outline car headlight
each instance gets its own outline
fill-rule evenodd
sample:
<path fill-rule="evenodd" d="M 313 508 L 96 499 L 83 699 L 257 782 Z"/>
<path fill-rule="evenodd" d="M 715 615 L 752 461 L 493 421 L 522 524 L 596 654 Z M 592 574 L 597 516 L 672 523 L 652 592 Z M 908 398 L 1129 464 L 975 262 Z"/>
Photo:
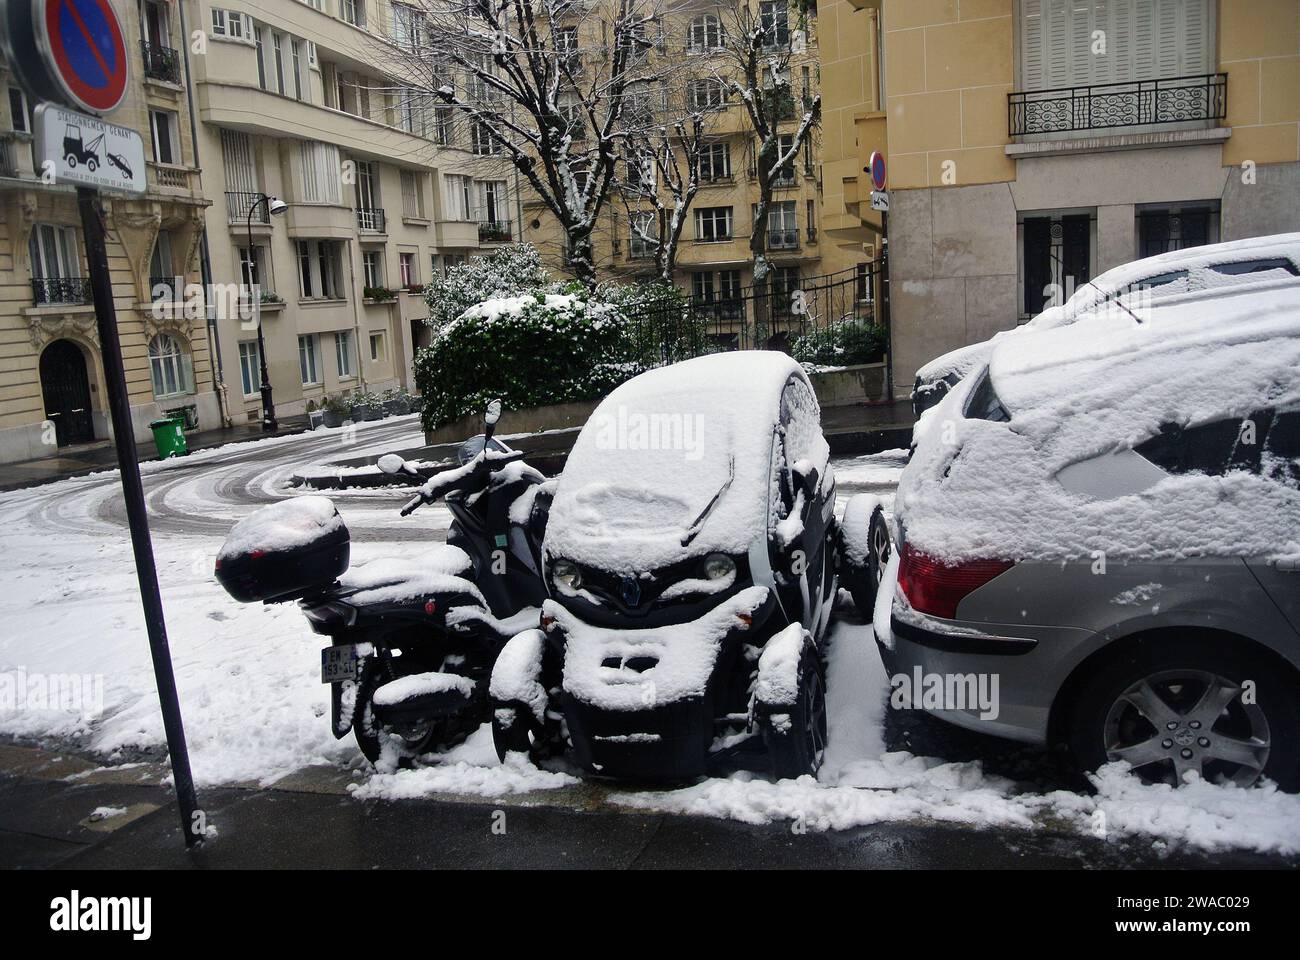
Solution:
<path fill-rule="evenodd" d="M 710 580 L 719 580 L 724 579 L 734 574 L 736 566 L 732 558 L 724 554 L 716 553 L 706 557 L 703 566 L 703 571 L 706 578 Z"/>
<path fill-rule="evenodd" d="M 570 590 L 576 590 L 581 586 L 582 580 L 580 571 L 576 565 L 568 561 L 560 560 L 551 565 L 551 575 L 553 583 L 557 586 Z"/>

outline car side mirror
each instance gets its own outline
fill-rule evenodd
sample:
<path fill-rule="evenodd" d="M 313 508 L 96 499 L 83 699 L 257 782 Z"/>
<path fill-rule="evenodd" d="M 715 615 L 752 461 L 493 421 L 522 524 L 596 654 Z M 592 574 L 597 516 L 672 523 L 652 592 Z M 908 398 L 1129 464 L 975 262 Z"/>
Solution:
<path fill-rule="evenodd" d="M 819 481 L 819 471 L 804 461 L 799 461 L 794 464 L 791 469 L 794 490 L 803 492 L 807 501 L 811 502 L 817 493 Z"/>
<path fill-rule="evenodd" d="M 376 464 L 382 472 L 389 475 L 396 475 L 402 473 L 418 477 L 418 471 L 399 455 L 394 453 L 390 453 L 380 456 Z"/>

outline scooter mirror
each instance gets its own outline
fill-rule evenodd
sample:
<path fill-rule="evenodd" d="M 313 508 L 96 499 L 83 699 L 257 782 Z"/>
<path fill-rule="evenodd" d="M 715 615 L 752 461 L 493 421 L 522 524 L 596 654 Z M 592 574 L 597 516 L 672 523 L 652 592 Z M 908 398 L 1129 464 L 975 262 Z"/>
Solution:
<path fill-rule="evenodd" d="M 386 474 L 393 475 L 403 472 L 405 465 L 404 459 L 398 454 L 390 453 L 381 456 L 377 462 L 379 469 Z"/>
<path fill-rule="evenodd" d="M 502 412 L 502 402 L 498 399 L 494 399 L 488 403 L 485 414 L 485 423 L 490 426 L 494 426 L 498 421 Z"/>

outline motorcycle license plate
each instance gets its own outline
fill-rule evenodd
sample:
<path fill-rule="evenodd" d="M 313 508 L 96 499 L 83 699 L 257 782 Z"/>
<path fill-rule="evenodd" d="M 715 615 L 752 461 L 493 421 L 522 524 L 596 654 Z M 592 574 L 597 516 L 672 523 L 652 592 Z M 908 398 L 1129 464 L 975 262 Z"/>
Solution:
<path fill-rule="evenodd" d="M 359 658 L 357 646 L 353 644 L 329 646 L 321 650 L 321 671 L 322 683 L 335 683 L 356 679 Z"/>

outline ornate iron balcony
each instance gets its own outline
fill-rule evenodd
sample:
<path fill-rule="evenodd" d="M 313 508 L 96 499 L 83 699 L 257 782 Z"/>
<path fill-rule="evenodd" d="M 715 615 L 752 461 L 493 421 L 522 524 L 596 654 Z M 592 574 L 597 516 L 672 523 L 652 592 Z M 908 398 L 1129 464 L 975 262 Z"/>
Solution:
<path fill-rule="evenodd" d="M 386 223 L 385 212 L 383 208 L 368 208 L 362 207 L 357 209 L 358 226 L 361 231 L 366 232 L 384 233 L 386 229 Z"/>
<path fill-rule="evenodd" d="M 77 305 L 90 303 L 92 294 L 89 279 L 82 277 L 67 277 L 63 278 L 32 278 L 31 282 L 34 304 L 38 306 L 62 304 L 72 304 Z"/>
<path fill-rule="evenodd" d="M 1009 129 L 1012 136 L 1045 133 L 1078 131 L 1202 120 L 1220 119 L 1226 116 L 1227 75 L 1220 73 L 1184 77 L 1009 93 Z"/>
<path fill-rule="evenodd" d="M 512 222 L 508 220 L 479 221 L 478 228 L 479 240 L 483 242 L 509 242 L 512 238 Z"/>
<path fill-rule="evenodd" d="M 180 58 L 178 53 L 175 49 L 157 44 L 141 41 L 141 47 L 145 73 L 147 77 L 176 84 L 180 84 Z"/>

